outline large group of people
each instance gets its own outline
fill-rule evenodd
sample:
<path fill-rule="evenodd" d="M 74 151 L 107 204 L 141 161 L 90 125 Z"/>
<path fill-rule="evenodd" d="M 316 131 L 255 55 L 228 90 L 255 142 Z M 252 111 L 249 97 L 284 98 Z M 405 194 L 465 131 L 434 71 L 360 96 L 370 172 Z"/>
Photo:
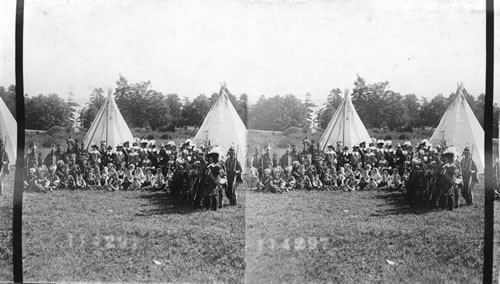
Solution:
<path fill-rule="evenodd" d="M 472 159 L 471 149 L 467 146 L 460 157 L 455 148 L 438 145 L 431 145 L 426 139 L 414 146 L 408 141 L 402 144 L 393 144 L 392 141 L 374 140 L 368 143 L 365 142 L 348 147 L 339 142 L 335 145 L 327 145 L 325 149 L 320 149 L 319 145 L 306 138 L 303 142 L 302 151 L 299 152 L 296 145 L 288 145 L 284 154 L 280 157 L 275 153 L 271 155 L 269 144 L 261 155 L 256 147 L 250 162 L 252 167 L 258 171 L 259 179 L 256 190 L 277 193 L 283 193 L 294 190 L 332 190 L 355 191 L 380 190 L 400 190 L 406 192 L 411 206 L 418 206 L 439 207 L 450 210 L 457 208 L 460 194 L 464 197 L 467 205 L 473 205 L 473 187 L 478 181 L 478 174 L 476 164 Z"/>
<path fill-rule="evenodd" d="M 50 152 L 44 158 L 38 150 L 36 143 L 30 144 L 25 160 L 26 170 L 25 191 L 46 192 L 57 190 L 101 190 L 116 191 L 145 189 L 154 190 L 165 190 L 180 200 L 190 203 L 196 208 L 205 208 L 215 210 L 222 207 L 224 192 L 232 205 L 237 205 L 237 201 L 235 188 L 241 181 L 241 166 L 236 157 L 237 148 L 231 147 L 227 153 L 223 153 L 221 147 L 215 146 L 196 145 L 189 139 L 178 146 L 172 141 L 158 146 L 154 140 L 149 141 L 144 139 L 123 143 L 113 147 L 102 141 L 100 145 L 91 145 L 89 150 L 83 149 L 82 144 L 70 137 L 67 141 L 67 147 L 63 150 L 61 145 L 52 145 Z"/>
<path fill-rule="evenodd" d="M 305 138 L 300 153 L 295 145 L 288 145 L 283 155 L 271 154 L 271 148 L 268 144 L 262 154 L 256 147 L 254 154 L 248 161 L 249 171 L 256 170 L 257 182 L 248 184 L 251 190 L 254 185 L 258 191 L 281 193 L 296 190 L 320 190 L 365 191 L 374 190 L 405 191 L 411 206 L 422 206 L 452 210 L 457 207 L 461 195 L 468 206 L 474 204 L 473 189 L 479 180 L 476 163 L 472 159 L 472 149 L 466 147 L 461 155 L 452 147 L 430 144 L 426 139 L 415 145 L 409 142 L 393 145 L 392 141 L 374 140 L 347 147 L 340 143 L 329 145 L 323 151 L 315 142 Z M 235 187 L 242 182 L 242 169 L 233 146 L 226 154 L 215 147 L 196 145 L 189 139 L 177 146 L 173 141 L 157 146 L 154 140 L 138 139 L 112 147 L 103 142 L 99 145 L 92 145 L 89 150 L 82 149 L 81 143 L 70 138 L 64 151 L 61 145 L 52 145 L 50 152 L 43 158 L 35 142 L 31 144 L 25 158 L 25 191 L 46 192 L 57 190 L 105 190 L 112 191 L 145 189 L 164 190 L 181 200 L 190 203 L 196 208 L 204 207 L 214 210 L 221 208 L 224 192 L 231 205 L 237 204 Z M 8 174 L 8 157 L 0 141 L 0 152 L 2 164 L 0 175 Z M 500 170 L 497 164 L 495 170 L 497 184 L 500 177 Z M 496 185 L 496 199 L 500 198 L 500 193 Z"/>

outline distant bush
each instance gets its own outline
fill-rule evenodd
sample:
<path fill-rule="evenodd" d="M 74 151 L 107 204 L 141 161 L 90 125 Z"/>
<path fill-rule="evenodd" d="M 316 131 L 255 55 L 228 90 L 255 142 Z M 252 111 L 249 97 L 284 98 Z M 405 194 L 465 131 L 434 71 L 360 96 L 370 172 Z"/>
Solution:
<path fill-rule="evenodd" d="M 173 138 L 172 137 L 170 134 L 166 133 L 164 135 L 163 133 L 160 137 L 160 139 L 168 140 Z"/>
<path fill-rule="evenodd" d="M 403 127 L 402 126 L 399 130 L 398 128 L 398 132 L 411 132 L 409 133 L 413 132 L 413 127 L 411 125 L 407 125 Z"/>
<path fill-rule="evenodd" d="M 175 126 L 170 124 L 170 125 L 160 127 L 157 129 L 161 132 L 174 132 L 175 130 Z"/>
<path fill-rule="evenodd" d="M 149 131 L 148 129 L 144 128 L 134 128 L 133 131 L 137 133 L 142 133 L 140 134 L 148 133 Z"/>
<path fill-rule="evenodd" d="M 293 127 L 293 126 L 288 128 L 283 131 L 282 130 L 282 135 L 286 136 L 290 136 L 291 134 L 295 134 L 300 133 L 302 136 L 304 133 L 304 129 L 299 127 Z M 274 135 L 274 132 L 273 133 Z"/>
<path fill-rule="evenodd" d="M 47 148 L 52 147 L 50 146 L 57 143 L 57 139 L 51 136 L 46 135 L 39 140 L 36 140 L 39 142 L 39 146 L 41 146 Z"/>
<path fill-rule="evenodd" d="M 386 140 L 392 140 L 392 136 L 388 134 L 386 135 L 385 135 L 383 139 Z"/>
<path fill-rule="evenodd" d="M 402 134 L 398 136 L 398 139 L 402 140 L 409 139 L 409 136 L 405 134 Z"/>
<path fill-rule="evenodd" d="M 49 128 L 46 133 L 51 136 L 55 136 L 66 135 L 67 133 L 67 129 L 65 127 L 59 126 L 54 126 L 50 128 Z"/>
<path fill-rule="evenodd" d="M 286 148 L 290 143 L 290 139 L 286 138 L 288 137 L 283 137 L 283 138 L 279 140 L 276 146 L 280 148 Z"/>
<path fill-rule="evenodd" d="M 151 134 L 150 134 L 146 136 L 146 139 L 151 140 L 155 139 L 155 136 Z"/>

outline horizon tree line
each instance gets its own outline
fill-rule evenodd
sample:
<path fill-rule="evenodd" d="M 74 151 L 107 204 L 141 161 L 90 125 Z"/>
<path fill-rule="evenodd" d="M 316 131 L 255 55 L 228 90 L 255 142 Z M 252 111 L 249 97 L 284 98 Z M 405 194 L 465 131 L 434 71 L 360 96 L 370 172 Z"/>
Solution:
<path fill-rule="evenodd" d="M 79 106 L 74 100 L 74 94 L 69 92 L 67 100 L 54 93 L 32 96 L 25 95 L 26 129 L 46 130 L 54 126 L 69 128 L 77 125 L 87 130 L 107 97 L 108 92 L 112 93 L 125 120 L 131 128 L 148 128 L 161 131 L 173 131 L 177 128 L 190 127 L 199 127 L 219 93 L 213 93 L 209 96 L 201 94 L 193 99 L 182 97 L 175 93 L 163 94 L 162 92 L 152 89 L 150 81 L 130 83 L 124 76 L 120 75 L 113 90 L 106 90 L 97 86 L 89 95 L 89 100 L 81 110 L 76 113 L 75 108 Z M 363 122 L 367 128 L 382 128 L 391 130 L 411 132 L 415 128 L 436 127 L 447 108 L 454 91 L 447 96 L 438 94 L 431 98 L 421 97 L 420 99 L 414 94 L 402 94 L 391 89 L 388 81 L 383 82 L 367 83 L 359 74 L 353 84 L 351 100 Z M 321 129 L 325 129 L 335 111 L 342 101 L 345 94 L 338 88 L 333 88 L 327 96 L 327 102 L 317 111 L 312 111 L 316 106 L 311 101 L 312 94 L 307 93 L 303 101 L 293 94 L 276 95 L 267 97 L 262 94 L 254 105 L 248 105 L 248 95 L 244 93 L 238 96 L 229 93 L 230 99 L 241 119 L 249 129 L 281 131 L 291 127 L 306 129 L 315 124 Z M 483 125 L 484 105 L 484 94 L 473 96 L 463 89 L 466 99 L 481 125 Z M 15 84 L 6 88 L 0 85 L 0 95 L 15 117 Z M 498 138 L 498 123 L 500 108 L 495 102 L 494 109 L 494 135 Z"/>

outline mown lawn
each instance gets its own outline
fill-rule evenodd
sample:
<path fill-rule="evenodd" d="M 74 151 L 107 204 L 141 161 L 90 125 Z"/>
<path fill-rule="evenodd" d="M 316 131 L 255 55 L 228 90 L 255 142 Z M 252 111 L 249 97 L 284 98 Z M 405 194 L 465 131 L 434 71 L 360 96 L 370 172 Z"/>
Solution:
<path fill-rule="evenodd" d="M 463 206 L 453 212 L 412 210 L 407 206 L 403 194 L 399 192 L 316 192 L 296 191 L 283 194 L 248 192 L 246 198 L 246 283 L 319 282 L 327 281 L 340 282 L 424 283 L 449 282 L 476 283 L 482 281 L 484 210 L 484 195 L 477 186 L 474 207 Z M 275 242 L 273 248 L 271 240 Z"/>
<path fill-rule="evenodd" d="M 245 218 L 244 211 L 245 195 L 243 191 L 239 195 L 240 204 L 236 207 L 225 207 L 217 212 L 209 211 L 192 211 L 189 207 L 177 205 L 163 192 L 141 191 L 111 192 L 103 191 L 58 191 L 46 194 L 32 193 L 24 193 L 23 227 L 24 281 L 142 281 L 205 282 L 209 281 L 242 282 L 244 275 Z"/>
<path fill-rule="evenodd" d="M 493 282 L 495 283 L 499 283 L 500 279 L 500 201 L 495 201 L 494 206 L 494 255 L 493 278 Z"/>
<path fill-rule="evenodd" d="M 14 175 L 14 171 L 8 176 L 4 178 L 4 195 L 0 197 L 0 283 L 13 281 L 12 252 L 12 229 L 13 207 L 13 195 Z"/>

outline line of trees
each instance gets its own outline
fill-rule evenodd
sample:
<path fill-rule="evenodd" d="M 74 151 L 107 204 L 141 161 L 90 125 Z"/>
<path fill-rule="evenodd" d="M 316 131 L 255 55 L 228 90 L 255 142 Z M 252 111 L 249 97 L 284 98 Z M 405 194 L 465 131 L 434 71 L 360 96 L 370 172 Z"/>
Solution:
<path fill-rule="evenodd" d="M 415 94 L 402 94 L 389 88 L 389 82 L 367 83 L 362 77 L 357 76 L 351 94 L 352 102 L 367 128 L 386 128 L 399 131 L 411 131 L 416 128 L 431 127 L 436 127 L 447 108 L 454 92 L 446 97 L 440 93 L 429 100 L 423 96 L 420 100 Z M 281 96 L 267 97 L 261 96 L 255 105 L 249 107 L 249 124 L 250 128 L 279 131 L 292 127 L 306 128 L 310 126 L 311 116 L 311 109 L 315 106 L 310 103 L 310 94 L 306 94 L 306 99 L 302 101 L 292 94 Z M 327 96 L 327 102 L 317 112 L 316 121 L 319 128 L 325 129 L 330 121 L 335 111 L 342 101 L 347 92 L 335 87 Z M 464 89 L 464 94 L 472 110 L 478 119 L 483 126 L 484 106 L 484 94 L 479 94 L 476 99 Z M 495 103 L 495 131 L 497 131 L 500 108 Z"/>
<path fill-rule="evenodd" d="M 171 131 L 176 128 L 190 126 L 198 127 L 219 94 L 215 93 L 209 96 L 202 94 L 191 100 L 187 97 L 181 98 L 177 93 L 165 94 L 153 89 L 150 81 L 131 83 L 124 77 L 120 75 L 113 90 L 106 90 L 96 87 L 89 96 L 89 102 L 75 116 L 75 109 L 78 105 L 72 101 L 74 96 L 71 92 L 66 100 L 55 94 L 32 96 L 25 96 L 26 119 L 26 128 L 46 130 L 54 126 L 69 127 L 77 125 L 88 129 L 105 100 L 108 92 L 112 92 L 123 116 L 130 127 L 150 127 L 154 130 Z M 419 98 L 414 94 L 402 94 L 390 89 L 389 82 L 368 83 L 361 77 L 357 75 L 351 94 L 352 101 L 360 117 L 368 128 L 386 128 L 399 131 L 411 131 L 416 128 L 435 127 L 444 113 L 454 93 L 448 95 L 438 94 L 431 99 Z M 313 111 L 316 107 L 311 101 L 312 94 L 306 94 L 304 101 L 293 94 L 277 95 L 270 97 L 261 96 L 255 104 L 248 106 L 248 98 L 246 94 L 238 96 L 229 94 L 230 99 L 242 119 L 248 128 L 255 129 L 280 131 L 292 127 L 309 128 L 313 121 L 322 129 L 326 128 L 333 114 L 341 102 L 346 92 L 334 87 L 327 96 L 327 102 L 318 110 Z M 464 93 L 468 102 L 479 121 L 483 126 L 484 102 L 484 93 L 474 97 L 464 89 Z M 15 116 L 15 85 L 6 88 L 0 85 L 0 96 L 4 101 Z M 500 108 L 495 103 L 494 122 L 495 126 L 494 135 L 498 135 L 498 123 Z"/>
<path fill-rule="evenodd" d="M 199 127 L 212 105 L 216 100 L 219 94 L 213 92 L 209 97 L 202 93 L 192 100 L 187 97 L 182 98 L 177 94 L 164 94 L 153 89 L 150 81 L 134 83 L 129 83 L 125 77 L 120 75 L 115 88 L 112 92 L 118 107 L 127 124 L 132 128 L 138 127 L 142 128 L 149 127 L 155 130 L 172 131 L 177 128 L 190 126 Z M 86 129 L 90 127 L 100 108 L 106 99 L 108 93 L 102 88 L 95 88 L 89 96 L 89 102 L 77 114 L 75 108 L 79 106 L 74 102 L 72 93 L 68 94 L 66 101 L 57 94 L 40 95 L 31 97 L 25 94 L 26 129 L 48 130 L 54 126 L 69 128 L 76 125 Z M 237 97 L 229 92 L 228 96 L 245 125 L 248 117 L 247 104 L 248 99 L 246 93 Z M 14 115 L 15 113 L 15 85 L 5 88 L 0 86 L 0 95 Z"/>

